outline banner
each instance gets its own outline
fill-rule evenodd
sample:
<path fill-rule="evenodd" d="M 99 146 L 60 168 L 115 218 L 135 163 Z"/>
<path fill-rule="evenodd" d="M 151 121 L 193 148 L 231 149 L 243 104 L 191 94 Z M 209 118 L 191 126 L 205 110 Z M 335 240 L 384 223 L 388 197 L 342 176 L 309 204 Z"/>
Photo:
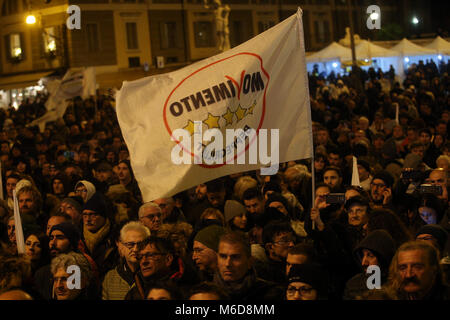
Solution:
<path fill-rule="evenodd" d="M 168 197 L 194 186 L 229 174 L 270 167 L 264 174 L 276 174 L 279 163 L 298 159 L 311 158 L 313 153 L 311 119 L 302 22 L 302 12 L 299 8 L 296 14 L 239 46 L 171 73 L 153 76 L 130 82 L 124 82 L 122 88 L 117 94 L 116 108 L 120 126 L 130 153 L 131 164 L 145 202 L 162 197 Z"/>
<path fill-rule="evenodd" d="M 16 191 L 14 188 L 13 192 L 14 208 L 14 213 L 15 229 L 16 239 L 17 249 L 19 254 L 25 254 L 25 241 L 24 236 L 21 219 Z"/>

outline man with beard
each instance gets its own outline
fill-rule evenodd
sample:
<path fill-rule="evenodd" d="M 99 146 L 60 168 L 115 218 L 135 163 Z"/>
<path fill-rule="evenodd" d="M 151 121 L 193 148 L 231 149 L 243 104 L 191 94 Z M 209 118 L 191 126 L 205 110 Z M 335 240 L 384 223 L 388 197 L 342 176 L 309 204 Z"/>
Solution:
<path fill-rule="evenodd" d="M 439 263 L 439 257 L 437 249 L 424 241 L 411 241 L 400 246 L 392 260 L 389 275 L 389 282 L 388 286 L 394 291 L 400 300 L 450 300 L 450 289 L 445 282 L 443 272 Z"/>
<path fill-rule="evenodd" d="M 117 166 L 119 183 L 120 182 L 128 191 L 130 191 L 133 195 L 138 201 L 142 201 L 142 196 L 136 180 L 132 171 L 130 161 L 128 160 L 121 160 Z"/>
<path fill-rule="evenodd" d="M 52 227 L 49 233 L 49 248 L 51 257 L 53 258 L 60 254 L 67 253 L 73 251 L 78 252 L 78 245 L 80 238 L 79 232 L 71 222 L 64 222 Z M 50 269 L 50 265 L 46 265 L 37 270 L 34 277 L 35 290 L 40 294 L 42 298 L 47 300 L 51 299 L 52 278 L 52 274 Z"/>
<path fill-rule="evenodd" d="M 379 208 L 383 207 L 385 208 L 392 209 L 392 198 L 393 196 L 392 191 L 392 187 L 394 180 L 391 174 L 386 171 L 380 171 L 374 175 L 372 181 L 370 185 L 370 198 L 374 206 Z"/>
<path fill-rule="evenodd" d="M 19 205 L 19 210 L 21 215 L 22 223 L 27 224 L 35 224 L 44 225 L 47 220 L 45 215 L 41 212 L 42 200 L 41 196 L 39 192 L 35 187 L 31 186 L 23 186 L 17 193 L 17 197 Z"/>
<path fill-rule="evenodd" d="M 390 263 L 395 252 L 395 243 L 389 233 L 382 229 L 371 232 L 366 238 L 364 238 L 354 251 L 354 255 L 356 260 L 361 267 L 363 272 L 359 273 L 347 281 L 344 296 L 344 300 L 353 300 L 355 299 L 369 289 L 367 286 L 367 280 L 370 274 L 367 274 L 367 269 L 371 264 L 380 267 L 381 273 L 381 282 L 382 286 L 386 282 Z"/>
<path fill-rule="evenodd" d="M 139 263 L 137 259 L 138 247 L 141 242 L 146 238 L 150 236 L 150 230 L 139 222 L 131 221 L 123 226 L 120 232 L 119 240 L 116 242 L 120 256 L 120 261 L 116 268 L 109 271 L 106 275 L 102 285 L 102 300 L 123 300 L 130 289 L 134 282 L 134 275 L 139 267 Z"/>

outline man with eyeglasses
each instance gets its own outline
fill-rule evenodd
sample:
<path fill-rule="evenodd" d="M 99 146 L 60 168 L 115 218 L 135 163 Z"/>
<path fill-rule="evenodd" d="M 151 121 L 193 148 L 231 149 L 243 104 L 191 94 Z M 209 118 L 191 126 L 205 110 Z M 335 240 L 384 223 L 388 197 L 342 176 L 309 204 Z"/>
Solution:
<path fill-rule="evenodd" d="M 162 217 L 161 221 L 164 223 L 175 224 L 181 222 L 186 222 L 186 219 L 183 213 L 179 208 L 175 206 L 175 200 L 171 197 L 167 198 L 162 198 L 151 201 L 158 205 L 161 211 Z"/>
<path fill-rule="evenodd" d="M 386 171 L 380 171 L 374 175 L 372 181 L 370 185 L 370 196 L 371 200 L 375 206 L 389 208 L 392 204 L 392 200 L 393 194 L 391 189 L 394 182 L 394 179 L 391 174 Z"/>
<path fill-rule="evenodd" d="M 437 168 L 430 172 L 429 177 L 427 180 L 427 182 L 433 185 L 441 186 L 442 190 L 442 191 L 441 195 L 437 195 L 438 198 L 441 199 L 442 203 L 446 205 L 447 208 L 448 204 L 448 199 L 447 178 L 447 172 L 442 168 Z"/>
<path fill-rule="evenodd" d="M 156 283 L 165 283 L 171 285 L 177 286 L 182 292 L 192 285 L 198 282 L 198 278 L 193 274 L 191 274 L 189 269 L 175 253 L 175 250 L 170 240 L 153 236 L 149 236 L 139 246 L 139 251 L 137 257 L 140 269 L 135 276 L 135 282 L 129 291 L 126 295 L 125 300 L 145 300 L 148 294 L 149 289 Z"/>
<path fill-rule="evenodd" d="M 140 222 L 150 230 L 151 234 L 156 234 L 160 229 L 162 222 L 162 211 L 159 205 L 153 202 L 147 202 L 142 205 L 139 209 L 138 214 Z"/>
<path fill-rule="evenodd" d="M 294 246 L 296 242 L 295 233 L 289 223 L 290 222 L 279 222 L 271 222 L 264 227 L 262 234 L 265 252 L 268 260 L 263 262 L 259 260 L 255 261 L 255 268 L 258 276 L 265 280 L 282 284 L 286 280 L 285 276 L 286 260 L 288 254 L 288 250 Z"/>
<path fill-rule="evenodd" d="M 116 242 L 120 257 L 118 265 L 107 273 L 103 281 L 102 288 L 102 300 L 124 300 L 126 295 L 134 283 L 134 275 L 139 268 L 139 262 L 137 259 L 139 245 L 144 241 L 144 239 L 150 236 L 150 230 L 140 222 L 132 221 L 126 224 L 121 228 L 119 238 Z"/>

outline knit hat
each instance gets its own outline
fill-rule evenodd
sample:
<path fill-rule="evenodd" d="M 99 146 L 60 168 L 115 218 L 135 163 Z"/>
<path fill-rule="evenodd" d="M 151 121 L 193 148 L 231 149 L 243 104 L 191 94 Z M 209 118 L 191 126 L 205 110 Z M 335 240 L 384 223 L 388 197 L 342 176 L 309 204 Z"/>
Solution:
<path fill-rule="evenodd" d="M 218 251 L 219 241 L 221 236 L 225 233 L 225 229 L 223 227 L 216 225 L 211 225 L 203 229 L 198 232 L 193 241 L 197 241 L 216 252 Z"/>
<path fill-rule="evenodd" d="M 376 179 L 380 179 L 383 180 L 387 187 L 391 187 L 393 185 L 394 179 L 390 173 L 386 171 L 380 171 L 374 175 L 372 181 Z"/>
<path fill-rule="evenodd" d="M 292 265 L 288 275 L 288 284 L 295 282 L 302 282 L 310 285 L 316 290 L 320 293 L 326 293 L 327 289 L 327 276 L 324 270 L 320 265 L 307 263 L 308 264 L 296 264 Z"/>
<path fill-rule="evenodd" d="M 394 256 L 396 249 L 395 243 L 392 237 L 386 230 L 379 229 L 371 232 L 360 242 L 354 250 L 353 253 L 358 262 L 361 263 L 363 249 L 367 249 L 371 251 L 377 258 L 383 271 L 387 271 L 393 256 Z"/>
<path fill-rule="evenodd" d="M 403 168 L 413 168 L 414 170 L 418 170 L 417 169 L 422 162 L 422 158 L 418 155 L 417 154 L 409 153 L 405 158 L 403 165 Z"/>
<path fill-rule="evenodd" d="M 80 238 L 80 234 L 78 230 L 75 225 L 74 225 L 70 222 L 64 222 L 53 226 L 50 231 L 50 236 L 54 230 L 58 230 L 62 232 L 69 240 L 72 247 L 72 249 L 77 249 Z"/>
<path fill-rule="evenodd" d="M 442 226 L 435 224 L 429 224 L 420 228 L 416 234 L 416 237 L 422 234 L 429 234 L 436 238 L 439 246 L 439 249 L 442 251 L 445 247 L 447 240 L 448 236 L 448 232 Z"/>
<path fill-rule="evenodd" d="M 245 213 L 247 213 L 246 208 L 239 202 L 235 200 L 227 200 L 225 203 L 224 209 L 225 217 L 226 222 L 228 222 L 234 218 L 234 217 L 239 216 Z"/>
<path fill-rule="evenodd" d="M 75 197 L 67 197 L 69 198 L 65 198 L 60 202 L 63 203 L 67 203 L 73 206 L 77 211 L 81 213 L 82 211 L 83 204 L 78 201 Z M 79 198 L 78 196 L 77 198 Z M 80 199 L 81 201 L 81 198 Z"/>
<path fill-rule="evenodd" d="M 89 210 L 93 211 L 102 216 L 107 217 L 109 213 L 107 200 L 106 199 L 101 193 L 97 192 L 84 204 L 83 211 L 85 210 Z"/>

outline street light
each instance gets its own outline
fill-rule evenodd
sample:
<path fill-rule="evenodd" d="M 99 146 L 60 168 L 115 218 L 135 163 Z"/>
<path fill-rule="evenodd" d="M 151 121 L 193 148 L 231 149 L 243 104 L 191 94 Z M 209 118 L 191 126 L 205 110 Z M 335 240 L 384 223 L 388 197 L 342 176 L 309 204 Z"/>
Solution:
<path fill-rule="evenodd" d="M 34 15 L 30 14 L 31 15 L 28 15 L 26 19 L 26 23 L 31 25 L 36 23 L 36 17 Z"/>
<path fill-rule="evenodd" d="M 413 17 L 412 22 L 412 23 L 416 25 L 420 22 L 419 21 L 417 17 Z"/>

